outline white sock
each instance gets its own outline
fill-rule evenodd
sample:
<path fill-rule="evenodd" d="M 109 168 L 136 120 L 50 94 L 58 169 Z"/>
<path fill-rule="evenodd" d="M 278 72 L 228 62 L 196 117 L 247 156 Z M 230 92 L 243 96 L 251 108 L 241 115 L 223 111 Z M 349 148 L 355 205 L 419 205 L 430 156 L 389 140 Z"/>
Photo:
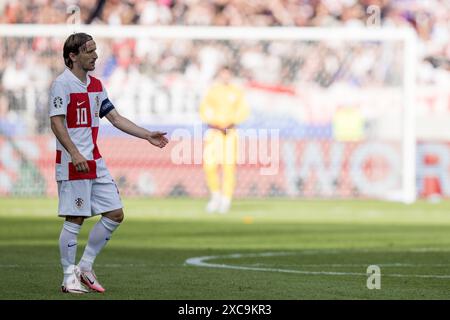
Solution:
<path fill-rule="evenodd" d="M 60 251 L 61 263 L 63 268 L 64 276 L 64 281 L 72 273 L 75 265 L 76 254 L 77 248 L 77 237 L 79 232 L 81 228 L 81 225 L 65 221 L 62 228 L 59 240 Z"/>
<path fill-rule="evenodd" d="M 113 231 L 121 224 L 105 217 L 102 217 L 96 224 L 91 231 L 89 235 L 89 239 L 83 255 L 80 261 L 79 266 L 82 271 L 91 271 L 94 262 L 96 257 L 109 240 Z"/>

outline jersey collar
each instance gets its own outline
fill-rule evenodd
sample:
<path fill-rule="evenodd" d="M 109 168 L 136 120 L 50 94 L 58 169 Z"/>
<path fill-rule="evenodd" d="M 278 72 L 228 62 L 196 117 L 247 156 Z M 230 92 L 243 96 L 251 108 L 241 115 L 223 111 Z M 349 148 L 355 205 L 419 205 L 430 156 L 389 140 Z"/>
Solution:
<path fill-rule="evenodd" d="M 83 86 L 88 87 L 90 83 L 90 77 L 88 72 L 87 74 L 87 82 L 86 84 L 81 81 L 80 79 L 75 76 L 69 68 L 65 68 L 65 70 L 66 74 L 70 77 L 76 82 Z"/>

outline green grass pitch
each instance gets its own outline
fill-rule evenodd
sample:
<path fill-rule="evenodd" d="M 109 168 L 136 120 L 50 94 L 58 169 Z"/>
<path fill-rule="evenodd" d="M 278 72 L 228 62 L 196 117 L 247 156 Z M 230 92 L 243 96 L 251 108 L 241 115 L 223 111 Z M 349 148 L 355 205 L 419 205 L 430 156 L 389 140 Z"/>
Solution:
<path fill-rule="evenodd" d="M 230 213 L 226 215 L 208 215 L 203 210 L 206 200 L 176 199 L 124 199 L 125 220 L 96 260 L 95 271 L 107 291 L 103 294 L 92 293 L 80 296 L 60 293 L 62 275 L 59 259 L 58 239 L 63 219 L 56 217 L 57 199 L 21 199 L 1 198 L 0 205 L 0 299 L 203 299 L 275 299 L 448 299 L 450 295 L 450 202 L 445 201 L 435 204 L 420 201 L 413 205 L 407 205 L 375 201 L 350 201 L 318 200 L 310 201 L 267 199 L 261 200 L 236 200 Z M 368 290 L 366 269 L 370 265 L 378 265 L 381 270 L 381 289 Z M 98 218 L 87 219 L 79 237 L 78 260 L 86 243 L 89 231 Z M 202 263 L 208 266 L 199 266 L 194 263 Z"/>

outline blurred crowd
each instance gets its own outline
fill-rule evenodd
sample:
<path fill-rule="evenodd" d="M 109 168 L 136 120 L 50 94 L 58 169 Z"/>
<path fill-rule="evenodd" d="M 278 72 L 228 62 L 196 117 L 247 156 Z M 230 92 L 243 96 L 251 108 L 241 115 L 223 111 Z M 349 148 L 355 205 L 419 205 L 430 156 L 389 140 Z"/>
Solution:
<path fill-rule="evenodd" d="M 82 23 L 136 25 L 204 25 L 227 26 L 360 26 L 370 23 L 395 26 L 410 25 L 415 28 L 420 38 L 425 41 L 441 41 L 448 33 L 450 17 L 450 1 L 446 0 L 244 0 L 107 0 L 0 0 L 0 23 L 24 23 L 61 24 L 67 22 L 67 8 L 74 4 L 80 8 L 80 18 Z M 375 7 L 379 14 L 379 22 L 372 14 Z"/>
<path fill-rule="evenodd" d="M 317 27 L 380 25 L 385 26 L 410 26 L 414 28 L 425 47 L 424 53 L 434 55 L 438 54 L 450 57 L 450 0 L 244 0 L 99 0 L 0 0 L 0 23 L 63 24 L 68 22 L 69 16 L 67 11 L 73 4 L 79 8 L 79 19 L 81 23 L 117 25 L 161 25 L 234 26 L 284 26 Z"/>
<path fill-rule="evenodd" d="M 88 24 L 129 25 L 260 26 L 354 27 L 363 26 L 376 26 L 411 27 L 416 31 L 419 39 L 419 80 L 423 83 L 433 84 L 443 81 L 448 84 L 448 71 L 445 71 L 446 59 L 450 59 L 450 0 L 232 0 L 154 0 L 63 1 L 47 0 L 0 0 L 0 24 L 64 24 L 74 17 L 67 9 L 73 4 L 80 9 L 80 22 Z M 113 98 L 133 100 L 143 84 L 147 88 L 161 84 L 176 83 L 181 76 L 188 83 L 196 82 L 205 84 L 209 82 L 220 64 L 228 63 L 240 79 L 247 82 L 290 87 L 307 83 L 325 87 L 341 82 L 356 86 L 371 85 L 399 86 L 402 75 L 403 58 L 401 48 L 393 48 L 399 44 L 379 43 L 340 43 L 261 41 L 165 41 L 96 39 L 100 56 L 96 73 L 106 82 Z M 35 111 L 28 116 L 45 115 L 36 124 L 36 131 L 46 130 L 46 97 L 44 93 L 53 79 L 63 68 L 60 40 L 45 38 L 23 39 L 0 39 L 0 119 L 28 109 L 27 105 L 32 104 Z"/>
<path fill-rule="evenodd" d="M 407 23 L 413 25 L 423 39 L 431 38 L 434 28 L 447 28 L 447 22 L 450 17 L 449 0 L 244 0 L 126 0 L 96 0 L 0 0 L 0 23 L 45 23 L 51 24 L 66 23 L 67 19 L 66 11 L 69 6 L 74 4 L 80 8 L 82 23 L 120 24 L 171 25 L 270 26 L 317 26 L 362 25 L 366 24 L 367 16 L 367 7 L 376 6 L 380 9 L 381 23 L 399 25 Z"/>

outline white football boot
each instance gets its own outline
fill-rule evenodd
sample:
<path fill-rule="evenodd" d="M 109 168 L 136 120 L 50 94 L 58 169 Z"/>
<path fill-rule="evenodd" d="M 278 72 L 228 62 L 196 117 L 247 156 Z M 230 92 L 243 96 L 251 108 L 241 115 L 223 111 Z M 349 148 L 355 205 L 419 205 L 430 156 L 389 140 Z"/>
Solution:
<path fill-rule="evenodd" d="M 92 290 L 101 293 L 105 292 L 105 290 L 102 286 L 98 281 L 96 276 L 93 270 L 89 271 L 81 271 L 81 282 L 91 289 Z"/>
<path fill-rule="evenodd" d="M 87 293 L 90 291 L 81 283 L 80 278 L 80 271 L 78 267 L 74 266 L 73 270 L 69 277 L 64 281 L 63 282 L 61 288 L 62 292 L 67 293 L 73 293 L 80 294 Z"/>
<path fill-rule="evenodd" d="M 221 203 L 221 194 L 217 192 L 213 192 L 211 198 L 206 207 L 206 211 L 209 213 L 213 213 L 218 211 L 220 207 Z"/>

